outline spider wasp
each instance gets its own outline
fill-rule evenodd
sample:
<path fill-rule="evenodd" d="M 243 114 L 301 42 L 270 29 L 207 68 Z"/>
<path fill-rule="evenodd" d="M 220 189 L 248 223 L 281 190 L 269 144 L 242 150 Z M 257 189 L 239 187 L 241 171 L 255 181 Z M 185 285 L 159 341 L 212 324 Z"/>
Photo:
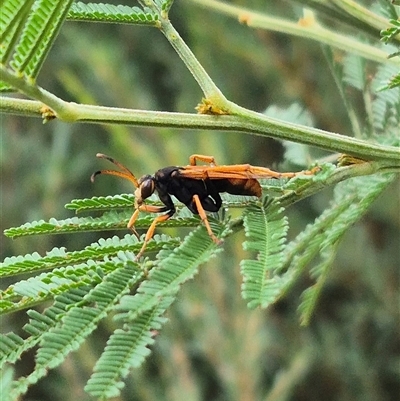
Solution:
<path fill-rule="evenodd" d="M 102 174 L 114 175 L 131 181 L 136 188 L 135 193 L 135 210 L 128 223 L 127 227 L 135 232 L 134 225 L 140 212 L 165 213 L 156 217 L 148 229 L 141 249 L 136 258 L 141 257 L 145 250 L 147 244 L 153 235 L 157 224 L 171 218 L 176 211 L 171 195 L 175 196 L 182 203 L 194 214 L 198 214 L 203 222 L 210 237 L 217 243 L 221 242 L 212 231 L 205 212 L 217 212 L 221 208 L 222 202 L 220 194 L 224 192 L 235 195 L 244 195 L 261 197 L 262 191 L 260 184 L 257 179 L 266 178 L 291 178 L 301 174 L 311 175 L 318 171 L 318 168 L 295 173 L 291 172 L 284 173 L 276 172 L 264 167 L 253 166 L 248 164 L 232 165 L 217 165 L 214 157 L 195 154 L 189 157 L 190 164 L 186 166 L 170 166 L 159 169 L 154 175 L 144 175 L 139 179 L 127 168 L 119 162 L 104 154 L 98 153 L 96 157 L 105 159 L 117 166 L 121 170 L 99 170 L 92 174 L 91 179 L 93 183 L 96 176 Z M 144 201 L 155 192 L 164 206 L 147 205 Z M 197 161 L 201 161 L 209 165 L 197 165 Z"/>

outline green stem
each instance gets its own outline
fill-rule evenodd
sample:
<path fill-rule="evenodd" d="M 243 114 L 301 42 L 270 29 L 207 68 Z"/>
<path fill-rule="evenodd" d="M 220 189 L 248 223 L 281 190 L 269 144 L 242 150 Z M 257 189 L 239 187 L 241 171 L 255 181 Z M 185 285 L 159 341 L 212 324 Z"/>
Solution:
<path fill-rule="evenodd" d="M 237 131 L 301 143 L 321 148 L 329 151 L 349 154 L 367 160 L 379 160 L 396 166 L 400 165 L 400 147 L 385 146 L 318 129 L 277 120 L 259 113 L 251 111 L 231 103 L 230 108 L 235 115 L 206 115 L 187 113 L 176 113 L 115 108 L 63 102 L 61 110 L 67 111 L 67 119 L 63 119 L 63 114 L 57 111 L 57 115 L 61 120 L 69 122 L 86 122 L 102 124 L 118 124 L 136 126 L 171 127 L 186 129 L 210 129 L 228 131 Z M 26 115 L 41 117 L 41 113 L 36 112 L 44 105 L 39 102 L 2 97 L 0 101 L 0 110 L 22 114 L 22 109 L 26 108 Z"/>
<path fill-rule="evenodd" d="M 397 58 L 388 59 L 388 53 L 367 44 L 358 41 L 348 36 L 342 35 L 323 27 L 316 21 L 311 13 L 307 16 L 298 22 L 294 22 L 265 15 L 240 7 L 234 6 L 214 0 L 190 0 L 204 7 L 213 9 L 237 18 L 241 22 L 251 27 L 274 31 L 311 39 L 334 47 L 350 53 L 356 54 L 367 59 L 380 63 L 388 63 L 400 66 L 400 60 Z M 379 28 L 384 29 L 390 26 L 387 21 Z"/>
<path fill-rule="evenodd" d="M 202 66 L 176 30 L 167 18 L 161 18 L 161 30 L 171 45 L 175 50 L 190 72 L 198 83 L 206 98 L 212 100 L 215 105 L 223 105 L 228 101 Z"/>
<path fill-rule="evenodd" d="M 396 167 L 387 167 L 383 164 L 378 162 L 367 162 L 338 168 L 325 180 L 317 181 L 311 181 L 303 186 L 294 191 L 289 192 L 289 193 L 278 198 L 277 199 L 280 205 L 286 207 L 308 197 L 313 195 L 330 186 L 333 186 L 341 182 L 351 178 L 379 173 L 400 173 L 400 165 Z"/>
<path fill-rule="evenodd" d="M 387 19 L 383 18 L 383 17 L 372 12 L 361 5 L 352 0 L 331 0 L 335 5 L 359 21 L 363 21 L 368 25 L 380 31 L 389 27 Z"/>
<path fill-rule="evenodd" d="M 1 64 L 0 73 L 0 80 L 4 81 L 24 94 L 37 100 L 43 104 L 32 106 L 41 108 L 46 105 L 48 107 L 52 109 L 61 120 L 70 122 L 75 121 L 77 117 L 74 114 L 77 104 L 66 102 L 42 88 L 36 85 L 32 79 L 25 79 L 16 75 Z M 1 97 L 1 101 L 0 105 L 1 109 L 10 109 L 11 103 L 11 98 Z M 20 99 L 14 99 L 14 105 L 20 105 L 16 106 L 16 110 L 20 115 L 21 113 L 22 104 L 27 105 L 30 103 L 22 103 Z"/>

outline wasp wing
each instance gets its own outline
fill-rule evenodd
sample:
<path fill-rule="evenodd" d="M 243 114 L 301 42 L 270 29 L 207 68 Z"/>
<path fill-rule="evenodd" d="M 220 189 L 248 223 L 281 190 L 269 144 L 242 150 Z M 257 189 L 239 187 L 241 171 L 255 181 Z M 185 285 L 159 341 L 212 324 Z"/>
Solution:
<path fill-rule="evenodd" d="M 283 177 L 290 178 L 295 176 L 299 173 L 282 173 L 274 171 L 264 167 L 254 166 L 247 164 L 242 164 L 240 165 L 231 165 L 209 166 L 188 166 L 182 167 L 179 171 L 179 175 L 185 177 L 195 179 L 240 179 L 285 178 Z"/>

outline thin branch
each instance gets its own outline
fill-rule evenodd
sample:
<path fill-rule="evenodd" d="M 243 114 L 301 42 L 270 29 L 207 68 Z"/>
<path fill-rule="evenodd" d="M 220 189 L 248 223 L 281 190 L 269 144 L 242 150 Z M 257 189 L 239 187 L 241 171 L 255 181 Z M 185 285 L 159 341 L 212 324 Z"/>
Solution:
<path fill-rule="evenodd" d="M 161 30 L 171 45 L 175 50 L 190 72 L 198 83 L 204 94 L 205 98 L 212 100 L 214 105 L 224 107 L 228 101 L 220 90 L 197 59 L 189 47 L 188 47 L 179 34 L 170 22 L 168 18 L 160 18 L 161 26 Z"/>
<path fill-rule="evenodd" d="M 351 178 L 379 173 L 400 173 L 400 166 L 386 166 L 384 164 L 377 162 L 366 162 L 338 168 L 325 180 L 317 181 L 304 184 L 304 186 L 297 189 L 282 196 L 278 200 L 279 204 L 286 207 L 301 200 L 313 195 L 330 186 L 333 186 L 341 182 Z"/>
<path fill-rule="evenodd" d="M 383 17 L 373 12 L 352 0 L 331 0 L 334 4 L 343 10 L 348 14 L 354 17 L 356 20 L 365 22 L 368 25 L 374 28 L 379 31 L 388 28 L 388 21 Z"/>
<path fill-rule="evenodd" d="M 313 13 L 309 12 L 301 19 L 297 22 L 293 22 L 288 20 L 270 16 L 247 9 L 220 2 L 215 0 L 190 0 L 193 2 L 208 9 L 216 10 L 224 14 L 237 18 L 239 22 L 248 25 L 249 27 L 263 29 L 311 39 L 319 42 L 365 58 L 380 63 L 388 63 L 400 66 L 400 60 L 397 58 L 388 59 L 388 53 L 369 45 L 356 40 L 351 37 L 339 34 L 335 31 L 324 28 L 315 20 Z M 386 20 L 386 24 L 382 24 L 381 29 L 385 29 L 391 26 Z"/>
<path fill-rule="evenodd" d="M 178 113 L 115 108 L 63 102 L 60 110 L 67 111 L 67 119 L 63 119 L 63 113 L 55 112 L 61 121 L 72 122 L 82 122 L 100 124 L 115 124 L 135 126 L 170 127 L 185 129 L 214 129 L 226 131 L 236 131 L 248 133 L 301 143 L 321 148 L 329 151 L 349 154 L 367 160 L 378 160 L 389 163 L 394 166 L 400 165 L 400 148 L 391 146 L 385 146 L 330 132 L 310 127 L 295 124 L 271 118 L 259 113 L 251 111 L 231 103 L 231 108 L 235 115 L 206 115 L 186 113 Z M 3 97 L 0 101 L 0 111 L 5 111 L 11 113 L 41 117 L 40 109 L 44 104 L 33 101 Z M 26 112 L 22 112 L 26 106 Z"/>

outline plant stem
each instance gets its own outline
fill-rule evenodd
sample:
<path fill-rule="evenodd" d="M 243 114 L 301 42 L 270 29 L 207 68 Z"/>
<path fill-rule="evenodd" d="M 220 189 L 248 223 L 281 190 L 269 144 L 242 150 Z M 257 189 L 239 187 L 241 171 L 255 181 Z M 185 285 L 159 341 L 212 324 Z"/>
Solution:
<path fill-rule="evenodd" d="M 285 195 L 279 197 L 278 201 L 280 205 L 286 207 L 301 200 L 313 195 L 330 186 L 333 186 L 341 182 L 351 178 L 374 174 L 379 172 L 386 173 L 391 173 L 399 172 L 400 166 L 396 168 L 387 168 L 382 164 L 378 162 L 367 162 L 365 163 L 355 164 L 350 166 L 340 167 L 335 170 L 326 180 L 316 181 L 304 184 L 304 186 L 299 188 L 295 191 L 292 191 Z M 395 177 L 393 173 L 391 178 Z M 387 181 L 391 181 L 389 177 Z"/>
<path fill-rule="evenodd" d="M 227 100 L 200 63 L 175 29 L 169 20 L 163 19 L 161 21 L 161 30 L 171 45 L 175 50 L 190 72 L 198 83 L 206 98 L 212 100 L 218 104 L 226 102 Z"/>
<path fill-rule="evenodd" d="M 370 60 L 381 63 L 388 63 L 400 66 L 400 60 L 397 58 L 388 59 L 388 53 L 369 45 L 356 40 L 348 36 L 342 35 L 321 26 L 314 18 L 312 13 L 307 13 L 306 17 L 297 22 L 293 22 L 286 20 L 261 14 L 244 8 L 234 6 L 214 0 L 190 0 L 203 7 L 210 8 L 217 10 L 223 13 L 237 18 L 242 23 L 254 28 L 264 29 L 288 34 L 315 40 L 321 43 L 329 45 L 350 53 L 356 54 Z M 380 29 L 386 29 L 389 25 L 386 20 Z"/>
<path fill-rule="evenodd" d="M 66 102 L 49 92 L 35 84 L 33 80 L 29 79 L 24 79 L 24 77 L 19 77 L 2 65 L 0 71 L 0 79 L 17 89 L 24 94 L 37 100 L 43 103 L 36 107 L 42 108 L 44 106 L 51 108 L 61 120 L 71 122 L 76 120 L 76 116 L 74 114 L 77 104 Z M 0 110 L 7 107 L 10 111 L 11 102 L 11 98 L 1 97 Z M 29 103 L 18 102 L 22 99 L 12 99 L 15 101 L 12 105 L 18 105 L 16 109 L 21 115 L 23 103 L 26 107 Z"/>
<path fill-rule="evenodd" d="M 379 31 L 380 30 L 388 28 L 388 21 L 383 17 L 372 12 L 366 8 L 352 0 L 332 0 L 332 2 L 338 7 L 342 9 L 347 13 L 352 16 L 356 19 L 364 22 L 370 26 L 373 27 Z"/>
<path fill-rule="evenodd" d="M 378 160 L 400 166 L 400 148 L 392 146 L 385 146 L 318 129 L 277 120 L 259 113 L 245 109 L 230 102 L 230 110 L 236 115 L 206 115 L 187 113 L 177 113 L 114 108 L 63 102 L 62 110 L 68 110 L 66 121 L 62 117 L 62 113 L 56 113 L 62 121 L 73 122 L 87 122 L 101 124 L 118 124 L 134 126 L 170 127 L 185 129 L 217 129 L 225 131 L 237 131 L 297 142 L 321 148 L 329 151 L 349 154 L 367 160 Z M 12 111 L 18 114 L 22 114 L 22 110 L 26 107 L 26 115 L 42 117 L 37 111 L 44 105 L 39 102 L 2 97 L 0 101 L 0 111 Z"/>

